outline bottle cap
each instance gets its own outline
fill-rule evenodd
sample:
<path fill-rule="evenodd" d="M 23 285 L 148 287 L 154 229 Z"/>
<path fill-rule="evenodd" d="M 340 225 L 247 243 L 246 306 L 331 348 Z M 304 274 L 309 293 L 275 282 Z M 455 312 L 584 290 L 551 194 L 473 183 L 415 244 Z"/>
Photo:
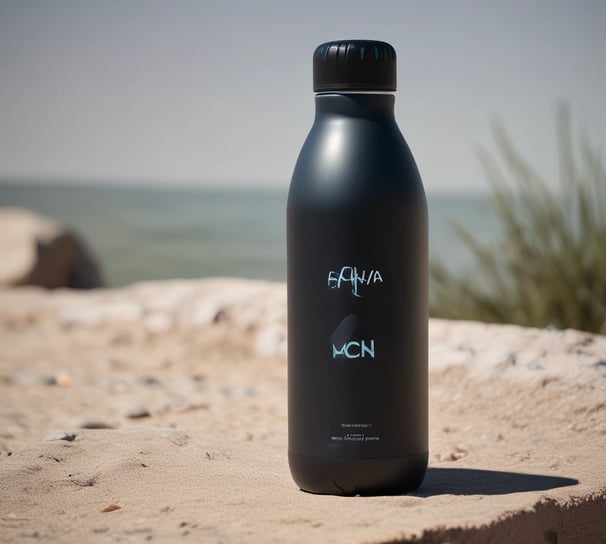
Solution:
<path fill-rule="evenodd" d="M 316 48 L 313 58 L 313 86 L 315 92 L 338 91 L 396 91 L 396 53 L 394 48 L 386 42 L 370 40 L 339 40 L 323 43 Z"/>

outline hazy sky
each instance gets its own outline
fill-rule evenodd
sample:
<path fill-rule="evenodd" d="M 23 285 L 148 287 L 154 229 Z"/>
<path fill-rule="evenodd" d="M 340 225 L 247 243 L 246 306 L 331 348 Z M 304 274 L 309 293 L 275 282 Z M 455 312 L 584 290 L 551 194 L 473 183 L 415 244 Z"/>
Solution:
<path fill-rule="evenodd" d="M 494 116 L 503 120 L 521 150 L 548 178 L 556 177 L 555 108 L 559 99 L 571 105 L 575 132 L 585 134 L 600 148 L 606 151 L 606 2 L 596 1 L 328 1 L 268 1 L 43 0 L 0 0 L 0 179 L 176 183 L 212 186 L 259 185 L 286 188 L 299 150 L 313 121 L 312 52 L 320 42 L 344 38 L 382 39 L 395 45 L 398 55 L 397 120 L 418 162 L 428 191 L 455 191 L 487 188 L 474 149 L 478 144 L 494 150 L 489 126 Z"/>

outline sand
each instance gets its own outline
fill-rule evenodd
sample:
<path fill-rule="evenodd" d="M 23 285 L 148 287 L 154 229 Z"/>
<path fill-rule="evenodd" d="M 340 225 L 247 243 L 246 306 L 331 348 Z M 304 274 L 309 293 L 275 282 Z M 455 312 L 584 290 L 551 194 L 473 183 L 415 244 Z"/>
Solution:
<path fill-rule="evenodd" d="M 412 495 L 365 497 L 317 496 L 300 491 L 290 478 L 287 461 L 285 288 L 283 284 L 223 279 L 140 284 L 122 289 L 81 292 L 22 288 L 0 291 L 0 542 L 93 542 L 411 542 L 605 542 L 606 533 L 606 338 L 572 330 L 558 331 L 439 320 L 430 321 L 430 470 L 421 488 Z"/>

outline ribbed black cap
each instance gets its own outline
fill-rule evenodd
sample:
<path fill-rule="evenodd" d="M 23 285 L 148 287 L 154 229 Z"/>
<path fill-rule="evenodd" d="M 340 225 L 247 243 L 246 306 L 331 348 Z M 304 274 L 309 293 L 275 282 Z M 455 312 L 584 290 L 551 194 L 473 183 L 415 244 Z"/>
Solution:
<path fill-rule="evenodd" d="M 315 92 L 336 91 L 396 91 L 396 53 L 394 48 L 386 42 L 367 40 L 339 40 L 324 43 L 316 48 L 313 58 L 313 84 Z"/>

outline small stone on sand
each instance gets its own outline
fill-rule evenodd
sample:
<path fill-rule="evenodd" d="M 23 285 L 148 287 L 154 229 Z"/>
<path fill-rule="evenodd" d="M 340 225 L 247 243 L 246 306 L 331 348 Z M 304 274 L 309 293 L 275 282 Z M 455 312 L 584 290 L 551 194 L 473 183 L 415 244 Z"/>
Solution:
<path fill-rule="evenodd" d="M 60 372 L 54 377 L 55 385 L 59 387 L 66 388 L 73 387 L 74 381 L 71 375 L 64 372 Z"/>
<path fill-rule="evenodd" d="M 152 376 L 146 375 L 140 375 L 135 378 L 136 383 L 140 385 L 151 386 L 157 386 L 161 385 L 161 381 L 156 378 Z"/>
<path fill-rule="evenodd" d="M 76 437 L 76 433 L 71 433 L 61 430 L 56 430 L 49 433 L 44 439 L 44 441 L 56 441 L 61 440 L 70 442 L 74 441 Z"/>
<path fill-rule="evenodd" d="M 115 503 L 110 503 L 101 509 L 100 512 L 104 513 L 111 512 L 122 508 L 122 507 Z"/>
<path fill-rule="evenodd" d="M 101 420 L 89 419 L 83 419 L 78 421 L 78 422 L 75 426 L 82 429 L 113 429 L 116 427 L 111 424 Z"/>
<path fill-rule="evenodd" d="M 137 406 L 130 410 L 126 413 L 126 417 L 130 418 L 131 419 L 137 419 L 141 418 L 150 417 L 151 415 L 149 411 L 146 407 L 142 406 Z"/>

